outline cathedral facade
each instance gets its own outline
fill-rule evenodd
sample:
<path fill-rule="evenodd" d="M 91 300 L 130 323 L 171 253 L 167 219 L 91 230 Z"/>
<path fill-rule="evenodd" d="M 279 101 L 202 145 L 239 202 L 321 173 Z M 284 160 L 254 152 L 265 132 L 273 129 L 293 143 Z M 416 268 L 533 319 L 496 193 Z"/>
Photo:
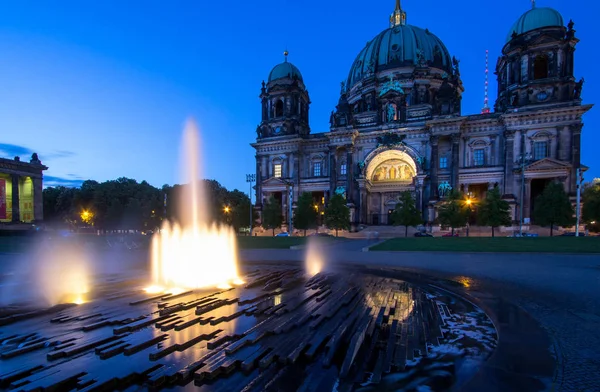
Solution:
<path fill-rule="evenodd" d="M 312 134 L 309 125 L 310 98 L 299 69 L 287 60 L 273 68 L 261 90 L 262 117 L 253 146 L 256 150 L 256 206 L 258 210 L 272 196 L 280 202 L 286 223 L 301 193 L 312 192 L 316 210 L 322 211 L 329 198 L 336 193 L 344 195 L 350 208 L 353 226 L 388 224 L 400 192 L 411 191 L 426 222 L 435 222 L 438 205 L 453 188 L 476 200 L 482 200 L 490 188 L 497 188 L 512 207 L 513 220 L 529 222 L 536 198 L 550 181 L 560 181 L 574 200 L 577 183 L 576 171 L 587 169 L 580 162 L 582 116 L 593 106 L 581 104 L 582 79 L 578 81 L 574 75 L 574 52 L 578 41 L 572 20 L 565 26 L 562 16 L 556 10 L 534 6 L 517 20 L 510 29 L 496 67 L 498 94 L 492 113 L 486 102 L 480 114 L 464 115 L 461 111 L 462 84 L 458 60 L 450 54 L 443 42 L 430 31 L 406 23 L 406 16 L 398 0 L 388 28 L 369 41 L 352 64 L 348 77 L 342 84 L 338 105 L 331 114 L 329 132 Z"/>

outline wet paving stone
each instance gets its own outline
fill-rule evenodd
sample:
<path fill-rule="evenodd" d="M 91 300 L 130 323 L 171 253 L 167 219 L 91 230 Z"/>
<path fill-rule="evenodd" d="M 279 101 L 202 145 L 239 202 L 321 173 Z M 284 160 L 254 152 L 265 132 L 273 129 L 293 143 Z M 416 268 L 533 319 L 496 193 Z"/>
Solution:
<path fill-rule="evenodd" d="M 0 337 L 0 390 L 117 390 L 186 388 L 210 391 L 268 391 L 287 390 L 310 391 L 333 390 L 341 391 L 446 390 L 471 378 L 495 350 L 498 338 L 494 324 L 480 308 L 456 295 L 436 287 L 350 270 L 343 274 L 322 273 L 308 279 L 302 270 L 275 266 L 262 266 L 245 276 L 245 285 L 229 290 L 196 290 L 174 295 L 147 295 L 133 287 L 103 288 L 103 297 L 78 306 L 64 306 L 51 309 L 27 309 L 26 316 L 17 308 L 5 309 Z"/>

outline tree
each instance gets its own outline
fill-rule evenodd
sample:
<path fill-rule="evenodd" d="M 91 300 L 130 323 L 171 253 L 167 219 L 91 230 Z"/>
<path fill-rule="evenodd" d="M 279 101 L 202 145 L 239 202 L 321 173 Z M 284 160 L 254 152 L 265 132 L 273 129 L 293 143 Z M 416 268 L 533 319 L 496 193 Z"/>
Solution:
<path fill-rule="evenodd" d="M 533 214 L 534 222 L 539 225 L 544 226 L 550 226 L 550 235 L 553 236 L 553 229 L 554 225 L 565 226 L 571 226 L 574 221 L 574 209 L 567 195 L 564 190 L 562 183 L 553 182 L 547 185 L 541 195 L 536 198 Z"/>
<path fill-rule="evenodd" d="M 349 229 L 350 227 L 350 211 L 346 204 L 346 200 L 343 196 L 339 194 L 335 194 L 329 201 L 329 203 L 325 210 L 325 222 L 328 228 L 336 230 L 336 238 L 338 235 L 338 230 Z"/>
<path fill-rule="evenodd" d="M 438 218 L 442 225 L 449 226 L 451 227 L 451 234 L 453 237 L 455 228 L 463 227 L 467 224 L 470 210 L 465 204 L 463 195 L 455 190 L 452 190 L 447 199 L 439 208 Z"/>
<path fill-rule="evenodd" d="M 491 226 L 492 230 L 492 237 L 495 237 L 495 232 L 494 231 L 495 227 L 510 225 L 512 221 L 510 214 L 510 206 L 508 202 L 504 200 L 502 200 L 500 192 L 498 188 L 491 189 L 493 190 L 488 191 L 486 197 L 478 209 L 478 223 L 485 226 Z"/>
<path fill-rule="evenodd" d="M 416 226 L 422 223 L 422 219 L 420 211 L 416 207 L 416 202 L 411 192 L 409 191 L 404 191 L 399 195 L 399 200 L 392 215 L 393 224 L 397 226 L 405 226 L 405 237 L 408 237 L 408 227 Z"/>
<path fill-rule="evenodd" d="M 304 236 L 306 236 L 306 230 L 313 228 L 317 226 L 318 213 L 313 205 L 313 201 L 312 194 L 307 192 L 303 192 L 300 196 L 298 200 L 297 206 L 294 212 L 294 227 L 300 230 L 304 230 Z"/>
<path fill-rule="evenodd" d="M 583 197 L 582 218 L 584 222 L 591 226 L 591 231 L 594 231 L 600 223 L 600 185 L 593 185 L 593 186 L 586 188 L 583 193 Z"/>
<path fill-rule="evenodd" d="M 272 196 L 271 196 L 268 201 L 264 204 L 263 209 L 262 224 L 263 228 L 272 230 L 274 237 L 275 235 L 275 229 L 281 227 L 283 216 L 281 211 L 281 207 L 278 201 Z"/>

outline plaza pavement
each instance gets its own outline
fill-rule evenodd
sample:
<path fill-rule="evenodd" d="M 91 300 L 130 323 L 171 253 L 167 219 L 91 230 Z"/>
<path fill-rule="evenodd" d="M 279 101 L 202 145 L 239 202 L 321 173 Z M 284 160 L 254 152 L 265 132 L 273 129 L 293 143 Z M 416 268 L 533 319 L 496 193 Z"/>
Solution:
<path fill-rule="evenodd" d="M 517 306 L 532 316 L 547 333 L 551 340 L 549 349 L 555 357 L 555 374 L 544 389 L 555 391 L 600 391 L 600 255 L 479 253 L 411 252 L 362 252 L 363 248 L 376 242 L 365 240 L 347 240 L 320 247 L 318 253 L 324 257 L 327 268 L 343 271 L 346 266 L 366 266 L 370 268 L 391 268 L 460 282 L 462 289 L 480 299 L 490 295 Z M 126 272 L 124 266 L 129 265 L 129 272 L 141 273 L 147 269 L 147 254 L 141 251 L 108 253 L 93 263 L 100 267 L 93 272 L 105 274 L 122 274 Z M 240 251 L 242 263 L 265 262 L 289 262 L 303 264 L 307 250 L 255 249 Z M 18 255 L 0 254 L 0 287 L 8 279 L 7 272 L 20 264 Z M 534 350 L 543 340 L 531 335 L 531 340 L 515 342 L 525 350 Z M 531 363 L 526 371 L 535 374 L 537 364 Z M 509 318 L 519 317 L 517 312 L 508 312 L 502 317 Z M 524 369 L 514 369 L 512 376 L 517 377 Z M 514 352 L 513 356 L 519 357 L 519 352 Z"/>
<path fill-rule="evenodd" d="M 361 252 L 362 248 L 374 243 L 367 240 L 349 240 L 337 244 L 321 247 L 320 251 L 326 260 L 327 268 L 343 270 L 345 265 L 358 265 L 371 267 L 394 268 L 436 276 L 460 282 L 466 291 L 482 297 L 489 293 L 518 306 L 534 318 L 548 334 L 552 342 L 550 349 L 556 362 L 555 373 L 551 384 L 545 386 L 548 391 L 600 391 L 600 255 L 541 254 L 413 252 Z M 241 259 L 246 262 L 270 262 L 285 261 L 302 263 L 305 259 L 306 249 L 300 250 L 245 250 L 241 252 Z M 526 351 L 529 346 L 533 349 L 534 342 L 524 341 L 520 343 Z M 535 368 L 536 364 L 531 364 L 530 368 Z"/>

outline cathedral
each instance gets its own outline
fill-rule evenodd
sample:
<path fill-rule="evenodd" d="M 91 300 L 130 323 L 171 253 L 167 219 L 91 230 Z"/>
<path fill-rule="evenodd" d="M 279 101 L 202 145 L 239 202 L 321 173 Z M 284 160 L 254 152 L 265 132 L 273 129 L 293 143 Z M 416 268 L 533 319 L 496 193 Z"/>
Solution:
<path fill-rule="evenodd" d="M 459 190 L 474 200 L 482 200 L 489 189 L 497 188 L 510 204 L 514 221 L 529 223 L 536 198 L 550 181 L 560 181 L 574 202 L 578 180 L 576 170 L 586 171 L 580 160 L 582 117 L 593 105 L 582 105 L 581 94 L 584 80 L 574 77 L 574 53 L 578 41 L 572 20 L 565 24 L 561 14 L 553 9 L 533 5 L 507 31 L 506 42 L 496 63 L 498 93 L 493 112 L 486 102 L 480 114 L 465 115 L 461 111 L 461 98 L 464 91 L 458 60 L 450 54 L 443 42 L 432 31 L 408 24 L 399 0 L 390 18 L 390 26 L 370 40 L 353 61 L 347 78 L 341 85 L 339 101 L 331 115 L 329 132 L 312 133 L 309 124 L 310 98 L 300 70 L 287 60 L 272 69 L 261 90 L 262 118 L 257 128 L 256 151 L 256 208 L 260 211 L 264 203 L 272 196 L 277 199 L 287 223 L 301 193 L 312 193 L 316 209 L 321 212 L 333 194 L 343 194 L 350 208 L 352 226 L 391 224 L 390 217 L 401 191 L 411 191 L 426 222 L 435 223 L 439 204 L 452 189 Z"/>

